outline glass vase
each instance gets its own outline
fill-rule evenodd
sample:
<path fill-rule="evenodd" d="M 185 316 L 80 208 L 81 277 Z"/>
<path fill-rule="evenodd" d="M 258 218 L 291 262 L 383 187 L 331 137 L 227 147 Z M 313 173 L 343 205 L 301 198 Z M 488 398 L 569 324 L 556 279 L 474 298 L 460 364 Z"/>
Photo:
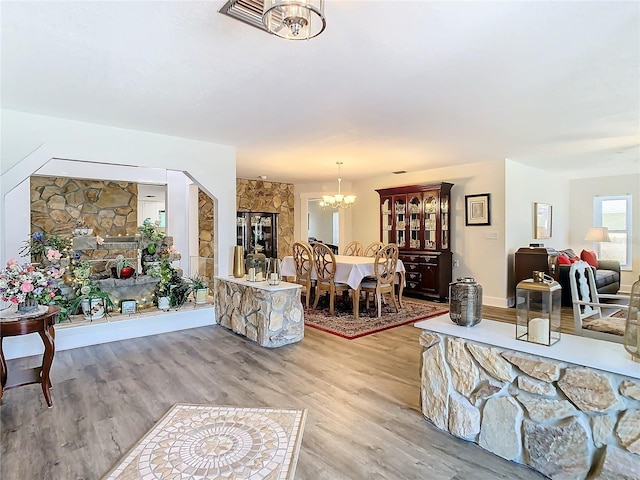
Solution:
<path fill-rule="evenodd" d="M 17 312 L 20 313 L 30 313 L 34 311 L 38 308 L 39 304 L 35 298 L 28 298 L 23 302 L 19 302 Z"/>

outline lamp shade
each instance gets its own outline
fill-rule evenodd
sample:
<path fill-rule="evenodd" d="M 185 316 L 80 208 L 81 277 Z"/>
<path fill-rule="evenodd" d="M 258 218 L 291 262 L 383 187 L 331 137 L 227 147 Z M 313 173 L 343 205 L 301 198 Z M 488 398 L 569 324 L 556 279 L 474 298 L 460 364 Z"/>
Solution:
<path fill-rule="evenodd" d="M 593 227 L 589 229 L 585 238 L 585 241 L 598 242 L 611 242 L 609 235 L 607 227 Z"/>
<path fill-rule="evenodd" d="M 326 28 L 326 21 L 324 15 L 324 0 L 264 0 L 263 23 L 266 30 L 282 38 L 293 40 L 307 40 L 320 34 Z"/>

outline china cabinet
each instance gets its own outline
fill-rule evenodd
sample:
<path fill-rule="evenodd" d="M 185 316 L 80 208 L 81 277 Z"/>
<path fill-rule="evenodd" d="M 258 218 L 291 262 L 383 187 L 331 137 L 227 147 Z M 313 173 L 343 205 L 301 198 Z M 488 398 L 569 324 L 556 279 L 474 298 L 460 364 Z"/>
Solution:
<path fill-rule="evenodd" d="M 450 230 L 451 220 L 450 206 L 451 202 L 450 194 L 453 184 L 442 182 L 438 183 L 380 189 L 376 190 L 380 197 L 380 238 L 383 243 L 397 243 L 400 252 L 399 257 L 403 262 L 406 270 L 406 283 L 405 292 L 434 300 L 445 301 L 448 295 L 448 287 L 452 277 L 452 254 L 450 248 L 451 234 Z"/>
<path fill-rule="evenodd" d="M 277 258 L 277 227 L 278 213 L 252 212 L 237 212 L 237 246 L 243 246 L 245 256 L 250 253 L 259 253 L 263 254 L 268 258 Z"/>

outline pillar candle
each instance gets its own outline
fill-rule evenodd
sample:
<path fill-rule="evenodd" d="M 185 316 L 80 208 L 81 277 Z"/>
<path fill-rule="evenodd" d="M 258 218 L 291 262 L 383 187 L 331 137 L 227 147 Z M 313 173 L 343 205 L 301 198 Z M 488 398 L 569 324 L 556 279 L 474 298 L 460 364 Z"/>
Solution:
<path fill-rule="evenodd" d="M 528 328 L 528 337 L 530 341 L 547 345 L 549 344 L 549 320 L 542 318 L 534 318 L 529 321 Z"/>

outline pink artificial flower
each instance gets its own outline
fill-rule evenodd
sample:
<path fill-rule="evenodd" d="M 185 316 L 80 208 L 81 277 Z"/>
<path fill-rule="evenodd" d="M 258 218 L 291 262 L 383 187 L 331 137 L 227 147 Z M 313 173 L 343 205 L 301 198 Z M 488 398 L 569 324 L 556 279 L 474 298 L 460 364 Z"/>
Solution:
<path fill-rule="evenodd" d="M 20 289 L 23 293 L 28 293 L 33 291 L 34 289 L 34 287 L 31 281 L 26 281 L 21 284 Z"/>
<path fill-rule="evenodd" d="M 168 253 L 173 254 L 179 253 L 178 252 L 174 245 L 171 245 L 168 250 Z"/>
<path fill-rule="evenodd" d="M 19 301 L 17 297 L 13 297 L 9 299 L 12 303 L 17 304 L 19 303 Z"/>
<path fill-rule="evenodd" d="M 98 245 L 102 245 L 104 242 L 104 238 L 100 236 L 97 236 L 96 239 Z"/>
<path fill-rule="evenodd" d="M 10 267 L 12 265 L 18 265 L 18 261 L 14 258 L 12 258 L 7 261 L 7 267 Z"/>
<path fill-rule="evenodd" d="M 49 261 L 61 259 L 62 255 L 58 250 L 50 249 L 47 252 L 47 258 Z"/>

